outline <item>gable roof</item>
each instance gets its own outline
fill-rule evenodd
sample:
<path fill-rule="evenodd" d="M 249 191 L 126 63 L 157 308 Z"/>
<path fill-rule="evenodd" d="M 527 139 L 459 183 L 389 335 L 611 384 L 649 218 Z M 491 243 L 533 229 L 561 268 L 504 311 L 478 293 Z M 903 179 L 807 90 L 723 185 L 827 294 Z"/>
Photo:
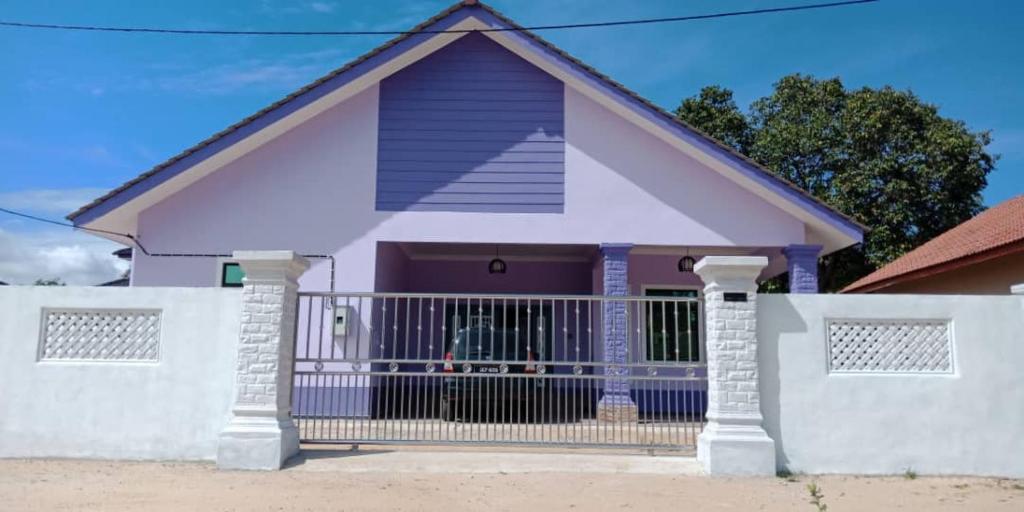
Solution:
<path fill-rule="evenodd" d="M 865 292 L 876 291 L 895 284 L 936 274 L 1010 253 L 1024 250 L 1024 194 L 999 204 L 936 237 L 879 269 L 844 288 L 843 292 Z"/>
<path fill-rule="evenodd" d="M 798 205 L 849 241 L 847 245 L 860 242 L 867 228 L 745 156 L 681 120 L 632 91 L 522 27 L 490 7 L 474 0 L 463 0 L 364 55 L 160 164 L 66 216 L 77 225 L 85 225 L 100 218 L 151 189 L 304 107 L 443 31 L 471 17 L 479 19 L 503 35 L 520 38 L 538 50 L 551 56 L 570 73 L 603 88 L 649 120 L 689 143 L 713 155 L 754 182 L 790 202 Z"/>

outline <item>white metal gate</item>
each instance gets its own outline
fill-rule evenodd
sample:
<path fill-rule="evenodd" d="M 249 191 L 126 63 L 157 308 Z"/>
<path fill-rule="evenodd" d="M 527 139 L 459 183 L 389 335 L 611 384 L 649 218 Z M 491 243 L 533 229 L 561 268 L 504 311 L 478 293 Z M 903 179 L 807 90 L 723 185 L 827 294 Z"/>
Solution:
<path fill-rule="evenodd" d="M 706 406 L 706 369 L 703 356 L 702 304 L 692 297 L 553 296 L 374 293 L 299 293 L 292 412 L 303 442 L 367 444 L 384 443 L 535 445 L 692 449 L 702 428 Z"/>

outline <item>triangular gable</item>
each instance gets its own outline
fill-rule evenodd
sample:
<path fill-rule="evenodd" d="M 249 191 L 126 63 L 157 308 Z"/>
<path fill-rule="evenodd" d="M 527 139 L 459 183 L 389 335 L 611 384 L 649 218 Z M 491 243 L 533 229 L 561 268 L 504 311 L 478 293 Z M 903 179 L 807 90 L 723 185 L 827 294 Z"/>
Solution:
<path fill-rule="evenodd" d="M 861 242 L 864 230 L 862 226 L 745 157 L 688 125 L 623 86 L 517 25 L 489 7 L 473 1 L 466 1 L 449 8 L 393 40 L 135 178 L 68 216 L 76 225 L 87 226 L 105 216 L 120 217 L 115 210 L 160 188 L 182 188 L 205 174 L 189 177 L 187 171 L 201 167 L 206 174 L 321 111 L 312 107 L 326 101 L 333 105 L 459 38 L 467 31 L 479 30 L 527 60 L 680 148 L 725 175 L 804 221 L 817 238 L 824 240 L 834 249 Z M 157 196 L 166 196 L 169 192 L 165 190 Z"/>

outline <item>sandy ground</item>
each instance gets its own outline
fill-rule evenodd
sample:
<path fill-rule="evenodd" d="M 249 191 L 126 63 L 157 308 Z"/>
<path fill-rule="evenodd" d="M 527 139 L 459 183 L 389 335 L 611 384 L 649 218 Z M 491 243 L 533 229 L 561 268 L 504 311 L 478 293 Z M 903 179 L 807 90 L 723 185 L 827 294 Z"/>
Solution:
<path fill-rule="evenodd" d="M 253 511 L 307 510 L 380 511 L 483 510 L 491 511 L 600 510 L 817 511 L 808 501 L 807 483 L 814 481 L 821 487 L 829 511 L 860 510 L 921 510 L 1024 511 L 1024 481 L 972 478 L 893 477 L 801 476 L 793 478 L 725 479 L 667 474 L 620 474 L 576 472 L 439 472 L 435 469 L 420 471 L 356 472 L 345 470 L 345 459 L 356 460 L 358 456 L 324 452 L 314 459 L 297 461 L 284 471 L 263 473 L 218 471 L 211 464 L 44 460 L 0 460 L 0 511 L 44 510 Z M 503 457 L 499 452 L 487 456 Z"/>

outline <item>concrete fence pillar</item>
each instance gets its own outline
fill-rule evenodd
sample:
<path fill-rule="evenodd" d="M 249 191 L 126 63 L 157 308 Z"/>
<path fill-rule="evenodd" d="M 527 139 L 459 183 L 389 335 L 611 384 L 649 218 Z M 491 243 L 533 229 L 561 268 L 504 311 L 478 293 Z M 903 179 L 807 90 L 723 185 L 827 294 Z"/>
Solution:
<path fill-rule="evenodd" d="M 767 263 L 767 258 L 760 256 L 729 257 L 709 256 L 698 262 L 694 270 L 705 282 L 704 298 L 706 311 L 708 395 L 707 426 L 698 439 L 698 458 L 706 473 L 712 475 L 774 475 L 776 470 L 774 442 L 763 429 L 759 395 L 756 324 L 756 279 Z"/>
<path fill-rule="evenodd" d="M 296 308 L 299 276 L 310 266 L 307 260 L 290 251 L 234 251 L 233 256 L 244 270 L 241 324 L 235 380 L 235 399 L 230 422 L 220 435 L 217 459 L 218 467 L 225 469 L 276 470 L 299 449 L 298 433 L 289 413 L 292 384 Z"/>

